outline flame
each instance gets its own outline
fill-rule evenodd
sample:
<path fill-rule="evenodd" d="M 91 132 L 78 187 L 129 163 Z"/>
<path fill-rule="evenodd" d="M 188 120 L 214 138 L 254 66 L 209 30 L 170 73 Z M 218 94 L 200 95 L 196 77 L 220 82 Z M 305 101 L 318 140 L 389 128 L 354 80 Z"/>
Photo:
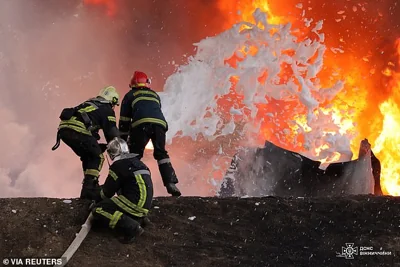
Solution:
<path fill-rule="evenodd" d="M 117 7 L 116 0 L 83 0 L 83 3 L 86 5 L 105 6 L 107 15 L 111 17 L 115 15 L 117 11 Z"/>
<path fill-rule="evenodd" d="M 400 158 L 399 154 L 400 148 L 400 109 L 399 105 L 400 101 L 400 72 L 389 71 L 392 78 L 389 86 L 393 93 L 388 99 L 379 105 L 379 109 L 383 117 L 382 128 L 378 137 L 375 141 L 375 144 L 372 149 L 380 160 L 381 162 L 381 182 L 384 186 L 385 192 L 391 195 L 400 196 L 400 166 L 399 162 Z M 400 66 L 400 38 L 396 41 L 398 60 Z"/>
<path fill-rule="evenodd" d="M 362 139 L 367 138 L 372 145 L 372 150 L 381 162 L 381 186 L 384 194 L 400 196 L 400 157 L 398 153 L 400 149 L 400 72 L 396 72 L 394 62 L 387 62 L 387 66 L 380 70 L 372 62 L 371 54 L 346 53 L 339 49 L 332 49 L 325 52 L 324 67 L 319 76 L 321 86 L 326 88 L 333 85 L 332 77 L 345 81 L 344 88 L 333 100 L 323 104 L 319 111 L 315 111 L 319 117 L 323 117 L 325 121 L 332 121 L 337 127 L 323 130 L 323 135 L 327 137 L 340 133 L 351 137 L 351 149 L 353 154 L 347 159 L 354 159 L 358 156 L 359 144 Z M 328 143 L 321 143 L 317 147 L 308 148 L 302 139 L 295 140 L 295 133 L 299 131 L 309 132 L 313 130 L 307 124 L 306 115 L 300 115 L 291 110 L 292 106 L 289 102 L 284 107 L 272 99 L 268 99 L 269 103 L 258 107 L 260 112 L 256 119 L 261 125 L 259 133 L 260 142 L 267 140 L 280 143 L 282 147 L 301 153 L 311 149 L 315 158 L 326 164 L 346 159 L 341 157 L 340 153 L 332 151 Z M 284 1 L 251 0 L 243 1 L 219 0 L 218 6 L 221 11 L 227 14 L 224 27 L 231 27 L 235 22 L 243 21 L 254 22 L 252 14 L 257 7 L 268 14 L 268 22 L 273 24 L 296 23 L 299 19 L 278 16 L 273 14 L 270 3 L 272 2 L 281 8 L 285 5 Z M 235 68 L 237 63 L 241 61 L 248 55 L 253 55 L 257 53 L 257 47 L 247 46 L 239 49 L 233 57 L 226 59 L 226 63 Z M 383 90 L 377 90 L 376 81 L 379 74 L 391 80 Z M 277 123 L 271 119 L 267 118 L 264 114 L 281 112 L 282 108 L 284 118 Z M 241 95 L 235 92 L 234 88 L 238 77 L 233 77 L 230 99 L 241 99 Z M 309 29 L 299 26 L 297 36 L 304 36 L 309 33 Z M 400 37 L 396 43 L 398 60 L 398 64 L 400 67 Z M 340 37 L 336 42 L 340 44 L 346 44 L 344 37 Z M 343 12 L 337 12 L 342 18 L 335 21 L 339 22 L 344 19 Z M 257 80 L 261 83 L 266 78 L 262 76 Z M 301 4 L 297 4 L 296 8 L 301 8 Z M 357 7 L 353 7 L 353 11 L 357 11 Z M 329 157 L 326 152 L 331 152 Z M 285 134 L 278 136 L 280 132 Z M 363 5 L 358 5 L 363 9 Z M 222 99 L 219 104 L 223 103 Z"/>
<path fill-rule="evenodd" d="M 145 148 L 146 149 L 150 150 L 154 150 L 154 148 L 151 139 L 147 144 Z"/>
<path fill-rule="evenodd" d="M 284 23 L 288 21 L 288 17 L 275 16 L 272 12 L 268 1 L 264 0 L 239 1 L 223 0 L 218 1 L 218 7 L 224 14 L 228 13 L 229 15 L 225 20 L 225 28 L 229 28 L 235 23 L 239 21 L 246 21 L 254 23 L 254 20 L 252 14 L 256 8 L 260 8 L 264 12 L 268 13 L 268 19 L 269 23 L 276 24 Z M 236 13 L 233 13 L 232 10 L 236 10 Z"/>

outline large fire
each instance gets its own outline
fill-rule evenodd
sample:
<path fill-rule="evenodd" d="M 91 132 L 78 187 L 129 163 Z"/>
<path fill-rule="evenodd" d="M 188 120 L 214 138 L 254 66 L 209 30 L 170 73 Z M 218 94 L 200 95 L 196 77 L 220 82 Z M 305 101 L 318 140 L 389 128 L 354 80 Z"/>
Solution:
<path fill-rule="evenodd" d="M 382 174 L 381 174 L 383 186 L 386 190 L 388 194 L 399 196 L 400 194 L 400 188 L 399 184 L 400 180 L 399 146 L 400 142 L 400 110 L 399 106 L 400 100 L 400 73 L 391 71 L 385 68 L 384 73 L 392 78 L 389 84 L 389 87 L 392 93 L 388 99 L 380 103 L 379 104 L 379 108 L 383 116 L 382 121 L 382 127 L 379 136 L 374 141 L 374 146 L 373 148 L 381 161 L 382 167 Z M 399 65 L 400 63 L 400 37 L 397 41 L 397 50 Z"/>
<path fill-rule="evenodd" d="M 353 33 L 358 37 L 353 39 L 349 36 L 354 24 L 361 25 L 365 24 L 366 11 L 368 7 L 368 2 L 355 3 L 347 1 L 343 6 L 343 10 L 337 10 L 334 19 L 338 26 L 342 25 L 346 34 L 338 34 L 335 26 L 323 28 L 326 37 L 325 43 L 327 47 L 323 60 L 323 68 L 318 76 L 318 83 L 325 88 L 332 86 L 338 80 L 344 81 L 344 89 L 331 101 L 326 101 L 315 115 L 333 122 L 338 126 L 322 131 L 325 136 L 334 135 L 338 133 L 345 134 L 351 138 L 352 159 L 357 158 L 359 145 L 362 139 L 367 138 L 372 145 L 372 149 L 381 162 L 382 167 L 381 178 L 381 184 L 384 194 L 400 196 L 400 157 L 398 153 L 400 149 L 400 73 L 398 69 L 400 62 L 400 35 L 397 42 L 392 45 L 397 47 L 397 62 L 378 62 L 376 54 L 381 47 L 374 40 L 373 33 L 368 35 L 366 31 Z M 330 153 L 329 157 L 325 155 L 326 150 L 331 152 L 329 143 L 321 143 L 319 146 L 308 148 L 301 137 L 295 137 L 295 133 L 301 129 L 306 132 L 314 131 L 307 123 L 306 116 L 295 112 L 291 103 L 282 104 L 272 99 L 268 99 L 268 104 L 258 106 L 259 111 L 254 124 L 261 123 L 258 139 L 262 143 L 265 139 L 285 148 L 302 153 L 309 149 L 313 149 L 313 155 L 324 164 L 340 160 L 340 153 Z M 296 4 L 292 1 L 244 0 L 218 0 L 216 3 L 222 14 L 221 21 L 221 28 L 228 29 L 235 23 L 241 21 L 254 22 L 252 14 L 257 7 L 268 14 L 268 22 L 273 24 L 282 25 L 290 22 L 298 31 L 293 33 L 301 40 L 308 38 L 312 39 L 317 38 L 306 24 L 310 24 L 312 20 L 306 16 L 324 18 L 325 14 L 300 3 Z M 254 46 L 239 49 L 237 55 L 226 59 L 226 63 L 235 68 L 237 63 L 243 60 L 248 55 L 255 55 L 259 49 Z M 111 16 L 116 12 L 115 0 L 84 0 L 84 4 L 93 4 L 107 7 L 107 14 Z M 240 101 L 243 97 L 234 90 L 237 79 L 233 76 L 230 98 Z M 368 18 L 370 23 L 376 23 L 383 19 L 383 13 L 373 9 L 370 13 L 375 12 L 375 17 Z M 279 123 L 264 115 L 273 113 L 281 113 Z M 359 12 L 358 21 L 348 19 Z M 267 73 L 259 77 L 258 82 L 263 83 Z M 281 83 L 285 83 L 285 75 L 290 77 L 290 73 L 284 73 Z M 146 149 L 153 149 L 150 142 Z M 382 55 L 388 52 L 381 50 Z M 386 79 L 385 84 L 380 80 Z M 227 103 L 222 99 L 221 104 Z M 314 22 L 319 19 L 314 18 Z"/>
<path fill-rule="evenodd" d="M 351 53 L 347 53 L 341 49 L 331 49 L 332 53 L 326 53 L 324 60 L 324 70 L 320 76 L 320 84 L 325 86 L 330 85 L 332 81 L 331 77 L 339 78 L 345 82 L 344 89 L 331 101 L 326 103 L 321 110 L 328 120 L 334 121 L 338 128 L 323 131 L 325 135 L 332 134 L 339 132 L 353 137 L 351 144 L 353 154 L 352 159 L 357 158 L 360 140 L 366 137 L 372 145 L 372 150 L 380 160 L 382 165 L 381 182 L 382 189 L 385 194 L 400 195 L 400 157 L 398 153 L 400 146 L 400 73 L 395 71 L 393 62 L 387 62 L 385 69 L 375 69 L 374 64 L 370 63 L 371 55 L 367 54 L 359 60 Z M 298 24 L 299 18 L 288 16 L 283 17 L 274 15 L 267 0 L 247 1 L 239 1 L 235 3 L 229 0 L 219 0 L 219 7 L 224 12 L 233 14 L 227 17 L 226 26 L 230 27 L 233 23 L 240 21 L 248 21 L 254 23 L 252 14 L 257 7 L 268 14 L 269 23 L 280 24 L 290 22 L 299 27 L 298 36 L 306 35 L 310 30 Z M 285 142 L 281 142 L 282 137 L 276 137 L 276 132 L 281 132 L 288 126 L 280 124 L 262 123 L 260 140 L 269 140 L 277 143 L 281 146 L 300 153 L 307 150 L 301 140 L 294 141 L 291 133 L 286 131 Z M 295 123 L 290 125 L 292 133 L 301 128 L 307 132 L 313 130 L 308 126 L 304 115 L 298 115 L 294 112 L 284 112 L 286 122 L 295 121 Z M 313 147 L 316 156 L 322 156 L 318 159 L 323 163 L 339 161 L 340 154 L 336 153 L 329 158 L 322 155 L 323 151 L 329 149 L 329 144 L 321 143 L 319 147 Z M 375 81 L 373 74 L 380 71 L 390 79 L 384 91 L 374 88 Z M 234 67 L 237 61 L 243 60 L 249 54 L 254 55 L 257 51 L 257 46 L 247 50 L 239 49 L 243 58 L 234 57 L 227 59 L 227 63 Z M 273 108 L 271 100 L 268 105 L 258 107 L 272 112 L 283 107 Z M 400 64 L 400 37 L 396 43 L 398 60 Z M 352 11 L 356 12 L 358 8 L 363 9 L 364 5 L 352 6 Z M 258 115 L 257 120 L 264 119 L 265 115 Z M 343 38 L 339 38 L 341 44 L 347 41 Z M 339 22 L 346 17 L 344 16 L 336 21 Z M 298 3 L 297 8 L 301 9 L 302 5 Z M 341 11 L 337 14 L 342 15 L 345 11 Z M 288 4 L 281 1 L 283 6 Z M 231 12 L 236 9 L 240 12 Z M 258 82 L 262 82 L 261 76 Z M 279 1 L 269 1 L 275 3 Z"/>

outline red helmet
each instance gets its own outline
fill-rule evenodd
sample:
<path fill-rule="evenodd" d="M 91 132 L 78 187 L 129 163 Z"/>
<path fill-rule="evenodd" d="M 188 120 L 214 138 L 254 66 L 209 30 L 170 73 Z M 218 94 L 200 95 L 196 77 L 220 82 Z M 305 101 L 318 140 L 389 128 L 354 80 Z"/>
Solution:
<path fill-rule="evenodd" d="M 144 72 L 136 71 L 135 71 L 132 76 L 129 86 L 131 87 L 138 86 L 146 86 L 146 84 L 150 84 L 151 82 L 151 81 L 148 77 Z"/>

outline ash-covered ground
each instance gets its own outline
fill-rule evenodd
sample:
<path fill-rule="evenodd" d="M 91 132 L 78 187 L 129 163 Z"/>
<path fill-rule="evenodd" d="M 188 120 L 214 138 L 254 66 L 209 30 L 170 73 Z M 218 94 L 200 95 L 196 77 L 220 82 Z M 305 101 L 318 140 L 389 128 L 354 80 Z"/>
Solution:
<path fill-rule="evenodd" d="M 152 223 L 136 243 L 128 245 L 121 244 L 110 231 L 94 227 L 67 266 L 247 266 L 400 266 L 400 198 L 386 196 L 380 197 L 365 195 L 340 198 L 283 198 L 275 197 L 253 198 L 206 198 L 192 197 L 170 198 L 164 197 L 155 199 L 150 218 Z M 61 256 L 73 240 L 88 216 L 88 202 L 72 198 L 72 203 L 64 203 L 62 199 L 34 198 L 14 198 L 12 199 L 0 199 L 0 225 L 0 258 L 15 257 L 28 257 Z M 353 243 L 354 259 L 338 257 L 346 243 Z M 373 251 L 388 252 L 392 254 L 384 256 L 360 255 L 361 247 L 372 247 Z"/>

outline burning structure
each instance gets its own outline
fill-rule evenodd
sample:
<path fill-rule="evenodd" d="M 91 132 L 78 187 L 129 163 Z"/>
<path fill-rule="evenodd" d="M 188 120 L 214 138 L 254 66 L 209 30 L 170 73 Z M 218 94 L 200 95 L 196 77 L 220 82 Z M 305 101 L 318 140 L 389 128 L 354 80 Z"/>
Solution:
<path fill-rule="evenodd" d="M 400 81 L 399 63 L 400 45 L 398 25 L 399 4 L 393 0 L 358 1 L 354 0 L 322 1 L 289 0 L 284 2 L 263 0 L 220 0 L 214 2 L 220 11 L 218 22 L 207 36 L 222 31 L 214 36 L 205 38 L 196 44 L 197 50 L 189 59 L 187 64 L 179 67 L 175 73 L 168 77 L 162 95 L 163 109 L 170 124 L 168 137 L 172 156 L 183 146 L 193 157 L 186 156 L 185 160 L 198 168 L 199 172 L 193 171 L 189 175 L 196 175 L 215 172 L 204 179 L 221 180 L 224 175 L 220 172 L 227 169 L 232 155 L 238 151 L 242 154 L 246 147 L 261 147 L 268 140 L 267 146 L 279 154 L 283 151 L 300 158 L 316 171 L 314 180 L 327 180 L 330 173 L 342 177 L 337 171 L 348 172 L 350 166 L 380 162 L 382 169 L 378 172 L 375 166 L 375 178 L 381 171 L 381 177 L 374 182 L 382 187 L 383 194 L 400 195 L 400 167 L 398 160 L 400 121 L 399 97 Z M 361 160 L 354 155 L 366 135 L 371 143 L 371 162 Z M 119 10 L 112 3 L 121 3 L 125 1 L 105 0 L 86 0 L 85 3 L 101 3 L 106 7 L 110 16 Z M 206 163 L 198 163 L 200 157 L 211 159 Z M 372 188 L 360 190 L 356 192 L 373 192 Z M 200 148 L 199 135 L 204 145 Z M 184 139 L 191 136 L 195 141 Z M 265 148 L 256 150 L 259 154 Z M 208 151 L 203 156 L 200 151 Z M 371 169 L 367 165 L 364 170 Z"/>
<path fill-rule="evenodd" d="M 356 153 L 363 138 L 367 136 L 371 143 L 374 163 L 378 157 L 382 168 L 380 178 L 376 180 L 377 187 L 381 186 L 383 194 L 400 195 L 399 174 L 400 166 L 397 162 L 397 151 L 400 142 L 399 127 L 399 67 L 400 41 L 392 33 L 390 42 L 383 37 L 391 35 L 372 32 L 364 28 L 372 28 L 374 24 L 385 25 L 384 17 L 398 9 L 398 4 L 387 1 L 388 6 L 377 1 L 360 3 L 355 1 L 334 1 L 321 6 L 319 1 L 304 3 L 280 4 L 276 1 L 241 1 L 235 4 L 228 0 L 220 1 L 222 10 L 241 10 L 232 15 L 232 20 L 227 20 L 227 30 L 218 35 L 204 39 L 197 44 L 197 54 L 168 78 L 164 91 L 166 95 L 164 105 L 168 118 L 176 124 L 170 126 L 170 136 L 192 136 L 195 140 L 199 134 L 212 141 L 225 137 L 228 141 L 217 141 L 213 152 L 228 151 L 234 148 L 242 154 L 249 147 L 261 147 L 267 139 L 287 153 L 293 152 L 316 171 L 307 179 L 326 181 L 332 175 L 340 180 L 334 183 L 349 183 L 347 173 L 362 162 L 372 164 L 356 158 Z M 367 189 L 342 188 L 325 194 L 336 195 L 345 192 L 375 192 L 372 185 Z M 366 180 L 373 181 L 371 167 L 366 166 L 363 170 L 371 177 Z M 187 103 L 191 96 L 197 101 L 177 107 L 175 103 Z M 248 183 L 264 182 L 260 179 L 248 177 Z M 291 168 L 292 176 L 299 168 L 296 162 Z M 356 30 L 353 26 L 356 21 L 360 25 L 369 25 Z M 256 154 L 265 152 L 267 147 L 252 152 Z M 256 157 L 247 155 L 244 160 L 252 161 Z M 279 193 L 293 195 L 293 190 Z M 257 160 L 273 159 L 268 155 Z M 273 148 L 275 154 L 281 154 L 278 148 Z M 271 10 L 280 10 L 280 15 L 276 15 Z M 328 168 L 324 171 L 317 170 L 319 166 Z M 290 184 L 282 187 L 294 190 Z M 222 152 L 221 157 L 232 157 Z M 313 194 L 309 191 L 296 194 Z M 251 172 L 260 170 L 253 166 Z M 325 23 L 332 20 L 336 25 Z M 353 169 L 354 175 L 360 168 Z M 254 190 L 251 195 L 260 194 Z M 226 170 L 230 163 L 221 169 Z"/>
<path fill-rule="evenodd" d="M 262 147 L 267 140 L 286 150 L 295 152 L 324 165 L 355 160 L 361 139 L 368 137 L 372 150 L 381 163 L 381 183 L 383 194 L 400 196 L 400 134 L 400 71 L 399 67 L 400 41 L 400 6 L 397 0 L 340 0 L 332 1 L 310 0 L 220 0 L 210 1 L 158 0 L 150 1 L 128 0 L 88 0 L 50 1 L 32 0 L 28 1 L 1 1 L 2 20 L 0 56 L 1 82 L 5 93 L 0 102 L 2 117 L 7 122 L 2 132 L 4 149 L 14 153 L 1 159 L 0 190 L 3 196 L 74 196 L 74 182 L 80 179 L 80 167 L 75 158 L 66 153 L 57 157 L 47 148 L 53 144 L 54 127 L 58 122 L 54 114 L 60 107 L 93 94 L 105 84 L 111 83 L 125 93 L 127 79 L 136 68 L 146 71 L 152 77 L 154 89 L 163 93 L 163 109 L 169 124 L 168 138 L 170 155 L 177 164 L 176 170 L 185 195 L 214 196 L 234 154 L 243 147 Z M 46 177 L 46 188 L 37 177 Z M 58 168 L 59 162 L 66 162 L 63 171 Z M 26 107 L 31 107 L 36 112 L 26 112 Z M 9 142 L 9 136 L 18 141 Z M 49 179 L 56 175 L 59 179 Z"/>
<path fill-rule="evenodd" d="M 380 163 L 371 150 L 370 145 L 367 140 L 363 140 L 360 145 L 359 155 L 357 159 L 351 161 L 329 164 L 325 170 L 320 169 L 321 162 L 312 160 L 297 153 L 283 149 L 267 141 L 264 147 L 260 148 L 252 148 L 243 149 L 234 156 L 232 160 L 231 165 L 224 178 L 219 193 L 219 197 L 243 196 L 258 197 L 267 195 L 309 197 L 326 196 L 336 196 L 356 194 L 370 194 L 381 195 L 382 193 L 380 186 Z"/>

